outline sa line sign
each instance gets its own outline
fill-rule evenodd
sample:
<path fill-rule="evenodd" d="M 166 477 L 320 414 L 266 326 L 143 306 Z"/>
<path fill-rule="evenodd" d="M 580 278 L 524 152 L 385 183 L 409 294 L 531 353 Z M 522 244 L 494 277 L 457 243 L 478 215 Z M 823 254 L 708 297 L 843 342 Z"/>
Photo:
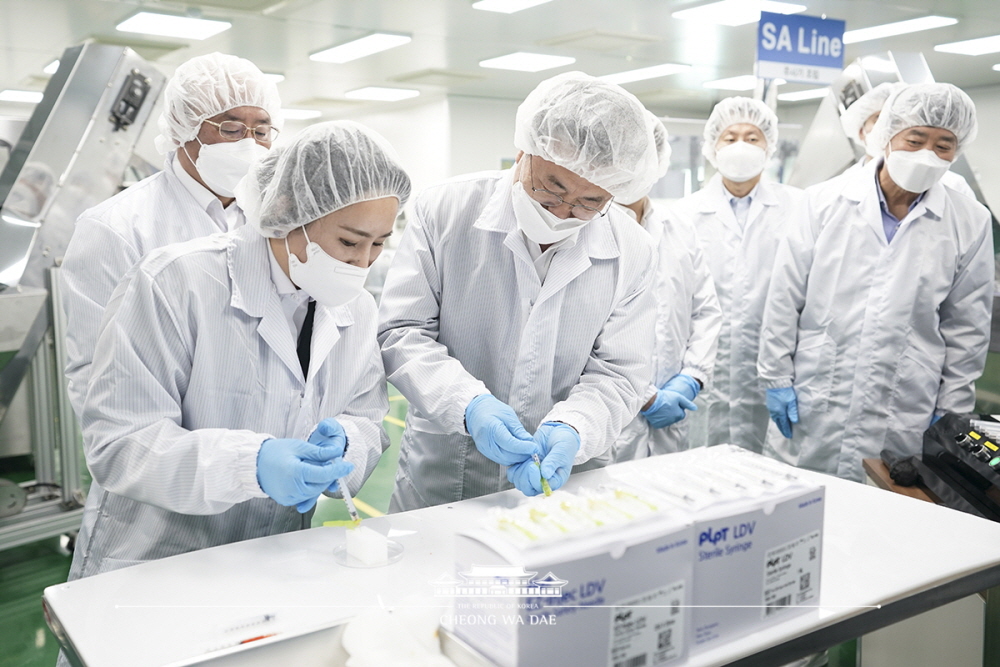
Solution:
<path fill-rule="evenodd" d="M 822 84 L 832 82 L 843 68 L 844 51 L 843 36 L 846 22 L 841 20 L 799 15 L 790 15 L 762 12 L 758 28 L 756 72 L 758 77 L 771 79 L 780 78 L 790 82 Z"/>

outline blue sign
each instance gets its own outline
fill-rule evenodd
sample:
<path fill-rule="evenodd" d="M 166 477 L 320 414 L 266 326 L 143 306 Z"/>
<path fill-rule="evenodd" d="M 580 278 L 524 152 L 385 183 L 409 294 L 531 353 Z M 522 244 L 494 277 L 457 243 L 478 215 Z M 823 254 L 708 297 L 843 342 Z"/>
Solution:
<path fill-rule="evenodd" d="M 790 15 L 762 12 L 758 28 L 757 55 L 757 77 L 770 79 L 779 78 L 789 82 L 830 84 L 843 69 L 844 50 L 843 37 L 846 22 L 840 20 L 800 15 Z"/>

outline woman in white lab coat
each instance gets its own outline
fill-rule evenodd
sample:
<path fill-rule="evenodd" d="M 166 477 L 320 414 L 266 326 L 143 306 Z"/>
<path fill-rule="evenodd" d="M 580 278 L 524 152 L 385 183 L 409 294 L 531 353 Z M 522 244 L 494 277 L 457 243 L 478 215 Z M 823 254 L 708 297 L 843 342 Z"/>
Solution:
<path fill-rule="evenodd" d="M 782 245 L 764 316 L 759 367 L 773 415 L 785 433 L 773 426 L 768 436 L 766 452 L 788 463 L 862 482 L 862 458 L 877 458 L 884 447 L 906 457 L 920 452 L 923 431 L 944 411 L 970 412 L 975 402 L 974 382 L 983 372 L 990 334 L 994 263 L 990 213 L 985 207 L 945 187 L 939 180 L 951 162 L 976 135 L 975 107 L 967 95 L 950 84 L 920 84 L 901 88 L 888 98 L 872 133 L 882 156 L 851 176 L 809 188 L 810 222 Z"/>
<path fill-rule="evenodd" d="M 723 316 L 712 386 L 695 400 L 699 410 L 689 414 L 691 447 L 730 443 L 761 453 L 769 421 L 756 370 L 760 325 L 778 243 L 793 229 L 806 223 L 805 195 L 800 189 L 761 179 L 765 163 L 777 150 L 778 134 L 776 114 L 762 102 L 744 97 L 731 97 L 718 102 L 705 126 L 703 154 L 719 171 L 699 191 L 673 204 L 668 216 L 692 225 L 712 275 Z"/>
<path fill-rule="evenodd" d="M 701 390 L 710 384 L 714 367 L 722 316 L 709 269 L 689 222 L 667 218 L 666 207 L 657 206 L 645 195 L 633 204 L 623 204 L 623 209 L 649 233 L 659 251 L 658 269 L 653 291 L 657 311 L 652 382 L 645 395 L 644 409 L 628 423 L 614 445 L 615 462 L 681 451 L 688 448 L 688 431 L 687 408 Z M 668 171 L 671 151 L 666 129 L 654 115 L 654 134 L 660 167 L 660 177 Z"/>
<path fill-rule="evenodd" d="M 305 528 L 317 496 L 344 480 L 356 492 L 389 443 L 380 423 L 388 408 L 384 373 L 376 341 L 376 306 L 362 287 L 367 269 L 392 229 L 398 206 L 409 196 L 409 179 L 382 138 L 352 122 L 317 123 L 301 132 L 288 147 L 268 153 L 237 190 L 249 224 L 235 231 L 158 249 L 133 268 L 113 295 L 98 343 L 83 418 L 86 457 L 94 478 L 69 578 L 82 577 L 201 548 Z"/>

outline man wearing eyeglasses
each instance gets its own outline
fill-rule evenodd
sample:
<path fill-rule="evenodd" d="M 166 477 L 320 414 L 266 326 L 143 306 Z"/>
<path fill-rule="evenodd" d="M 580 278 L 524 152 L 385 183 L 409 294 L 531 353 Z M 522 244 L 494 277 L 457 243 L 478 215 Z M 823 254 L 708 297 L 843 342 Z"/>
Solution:
<path fill-rule="evenodd" d="M 214 53 L 196 57 L 179 66 L 165 89 L 156 147 L 166 158 L 163 170 L 87 211 L 78 218 L 60 270 L 63 300 L 68 322 L 66 343 L 70 401 L 78 417 L 82 414 L 92 358 L 105 307 L 122 276 L 147 253 L 159 247 L 243 226 L 245 217 L 233 198 L 236 184 L 246 174 L 252 162 L 270 147 L 278 132 L 280 101 L 275 85 L 250 61 L 230 55 Z"/>
<path fill-rule="evenodd" d="M 618 86 L 573 71 L 542 82 L 517 109 L 514 143 L 520 152 L 512 170 L 469 174 L 428 189 L 418 199 L 381 296 L 379 338 L 388 379 L 410 400 L 391 510 L 400 511 L 455 501 L 515 487 L 530 496 L 541 492 L 543 478 L 555 489 L 564 484 L 574 466 L 596 467 L 610 462 L 610 445 L 639 408 L 650 378 L 655 308 L 648 288 L 655 270 L 655 252 L 647 233 L 610 206 L 614 198 L 638 199 L 660 175 L 651 118 L 635 97 Z"/>

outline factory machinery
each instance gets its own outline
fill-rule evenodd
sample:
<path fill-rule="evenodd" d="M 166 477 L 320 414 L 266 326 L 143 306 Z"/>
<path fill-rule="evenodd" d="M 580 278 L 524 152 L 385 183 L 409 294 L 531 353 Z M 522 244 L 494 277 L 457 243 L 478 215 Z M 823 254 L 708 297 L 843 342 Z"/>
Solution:
<path fill-rule="evenodd" d="M 61 534 L 72 535 L 79 527 L 86 493 L 85 474 L 79 427 L 66 392 L 64 339 L 66 322 L 60 303 L 58 270 L 79 213 L 118 192 L 131 168 L 135 146 L 166 80 L 163 75 L 129 48 L 92 43 L 67 48 L 29 121 L 0 121 L 0 160 L 7 159 L 0 174 L 0 471 L 0 534 L 0 550 Z M 29 461 L 33 478 L 16 482 L 2 477 L 22 468 Z"/>

